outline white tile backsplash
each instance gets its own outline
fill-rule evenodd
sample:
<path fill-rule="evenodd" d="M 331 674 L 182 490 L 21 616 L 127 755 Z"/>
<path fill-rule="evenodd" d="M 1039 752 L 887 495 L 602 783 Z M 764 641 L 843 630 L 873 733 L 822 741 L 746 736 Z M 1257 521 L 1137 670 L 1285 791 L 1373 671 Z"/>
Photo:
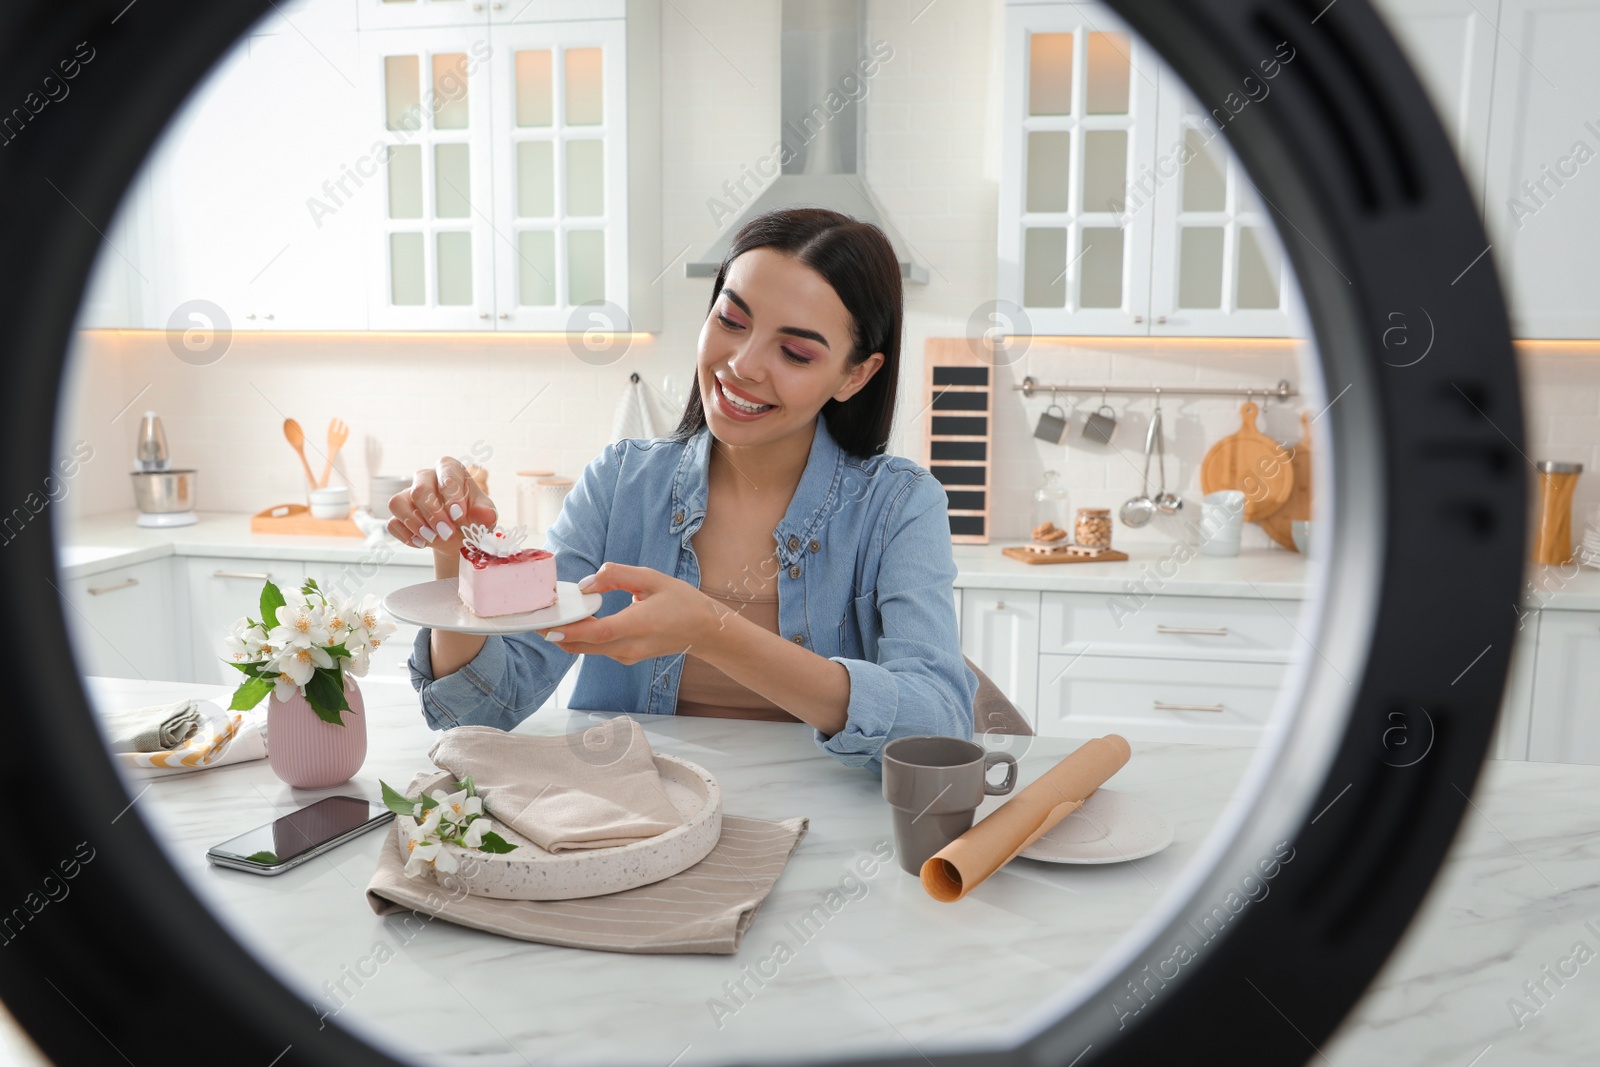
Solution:
<path fill-rule="evenodd" d="M 513 512 L 515 471 L 536 466 L 575 476 L 609 439 L 614 412 L 630 372 L 681 397 L 688 386 L 710 281 L 683 278 L 681 258 L 698 255 L 719 233 L 711 201 L 770 151 L 779 134 L 778 3 L 681 0 L 663 11 L 662 105 L 663 331 L 603 369 L 580 362 L 560 340 L 490 337 L 237 334 L 228 355 L 212 366 L 192 367 L 175 358 L 159 333 L 100 331 L 79 337 L 65 390 L 60 450 L 83 438 L 95 448 L 62 504 L 73 515 L 129 508 L 134 432 L 145 409 L 162 415 L 175 464 L 199 468 L 201 508 L 246 513 L 303 497 L 303 475 L 281 432 L 286 415 L 299 420 L 318 449 L 330 417 L 343 417 L 353 429 L 332 482 L 352 484 L 358 502 L 367 499 L 366 435 L 382 442 L 384 473 L 408 473 L 441 457 L 488 447 L 492 491 Z M 892 451 L 922 460 L 923 346 L 928 337 L 965 335 L 972 312 L 994 296 L 999 114 L 993 71 L 1000 58 L 998 6 L 869 0 L 867 39 L 891 43 L 896 53 L 867 84 L 864 173 L 900 235 L 929 268 L 930 285 L 908 287 L 899 415 Z M 1121 423 L 1110 448 L 1081 437 L 1082 417 L 1100 403 L 1097 394 L 1061 397 L 1073 417 L 1068 441 L 1058 446 L 1031 437 L 1049 395 L 1025 399 L 1013 387 L 1026 374 L 1044 382 L 1236 385 L 1291 381 L 1304 391 L 1315 386 L 1302 346 L 1291 342 L 1106 341 L 1035 342 L 1015 365 L 1002 368 L 997 381 L 993 535 L 1022 539 L 1032 523 L 1031 494 L 1047 468 L 1060 470 L 1074 506 L 1116 507 L 1136 491 L 1151 399 L 1110 397 Z M 1578 459 L 1592 473 L 1600 468 L 1600 347 L 1536 346 L 1523 352 L 1530 458 Z M 1185 510 L 1138 531 L 1115 527 L 1120 542 L 1168 540 L 1196 518 L 1199 462 L 1213 441 L 1238 427 L 1237 400 L 1174 397 L 1164 400 L 1170 487 L 1186 498 Z M 1262 429 L 1281 440 L 1299 439 L 1298 411 L 1322 405 L 1309 397 L 1267 408 Z M 1590 473 L 1579 483 L 1578 522 L 1600 499 L 1600 478 Z M 1258 528 L 1246 525 L 1245 545 L 1269 544 Z"/>

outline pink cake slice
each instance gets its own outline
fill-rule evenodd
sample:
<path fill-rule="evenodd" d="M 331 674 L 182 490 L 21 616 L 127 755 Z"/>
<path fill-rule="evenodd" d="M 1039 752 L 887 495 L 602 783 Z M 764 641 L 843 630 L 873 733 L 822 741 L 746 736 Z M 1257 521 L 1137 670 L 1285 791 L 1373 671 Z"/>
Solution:
<path fill-rule="evenodd" d="M 552 553 L 537 549 L 529 549 L 502 557 L 487 554 L 465 545 L 461 551 L 465 565 L 461 567 L 458 579 L 458 595 L 472 612 L 481 617 L 493 617 L 530 612 L 554 605 L 558 599 L 556 562 Z"/>

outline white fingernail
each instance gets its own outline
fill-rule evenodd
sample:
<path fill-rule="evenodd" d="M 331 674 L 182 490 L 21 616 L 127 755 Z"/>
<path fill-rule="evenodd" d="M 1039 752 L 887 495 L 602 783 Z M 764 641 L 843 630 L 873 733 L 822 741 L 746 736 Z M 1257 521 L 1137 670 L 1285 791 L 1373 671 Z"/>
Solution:
<path fill-rule="evenodd" d="M 595 581 L 596 575 L 589 575 L 579 580 L 577 585 L 580 590 L 587 590 Z"/>
<path fill-rule="evenodd" d="M 411 538 L 411 543 L 416 547 L 420 549 L 425 548 L 427 543 L 425 542 L 419 537 L 415 536 Z"/>
<path fill-rule="evenodd" d="M 546 639 L 552 642 L 559 642 L 565 639 L 564 633 L 559 631 L 554 631 L 546 634 Z"/>
<path fill-rule="evenodd" d="M 430 543 L 437 537 L 432 529 L 425 525 L 420 529 L 420 535 L 426 542 Z"/>
<path fill-rule="evenodd" d="M 459 504 L 452 504 L 449 509 L 449 515 L 451 519 L 459 521 L 462 517 L 464 513 L 462 508 Z"/>
<path fill-rule="evenodd" d="M 440 537 L 447 540 L 453 535 L 453 528 L 446 522 L 441 521 L 437 526 L 437 530 Z"/>

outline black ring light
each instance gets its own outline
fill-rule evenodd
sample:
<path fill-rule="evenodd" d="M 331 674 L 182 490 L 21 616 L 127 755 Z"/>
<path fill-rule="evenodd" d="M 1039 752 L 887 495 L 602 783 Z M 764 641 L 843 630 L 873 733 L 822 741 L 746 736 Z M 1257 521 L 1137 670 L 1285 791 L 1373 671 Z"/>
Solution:
<path fill-rule="evenodd" d="M 1523 424 L 1506 310 L 1486 238 L 1455 157 L 1415 75 L 1367 0 L 1111 0 L 1111 6 L 1156 48 L 1201 101 L 1224 101 L 1286 41 L 1295 56 L 1276 73 L 1270 100 L 1243 109 L 1227 126 L 1230 142 L 1275 213 L 1315 328 L 1335 442 L 1332 555 L 1314 565 L 1321 595 L 1311 654 L 1288 680 L 1279 707 L 1299 706 L 1243 788 L 1255 799 L 1186 873 L 1185 898 L 1151 919 L 1083 982 L 1087 989 L 1018 1051 L 936 1057 L 940 1062 L 1149 1063 L 1172 1051 L 1206 1062 L 1302 1063 L 1337 1025 L 1403 932 L 1450 844 L 1488 745 L 1507 669 L 1524 546 L 1525 473 L 1513 450 Z M 53 514 L 45 506 L 0 553 L 13 681 L 7 726 L 12 750 L 38 769 L 14 786 L 34 793 L 46 817 L 13 826 L 0 874 L 0 918 L 29 898 L 82 841 L 94 852 L 70 885 L 75 904 L 43 907 L 0 950 L 0 999 L 58 1063 L 117 1062 L 106 1033 L 132 1062 L 376 1064 L 393 1062 L 317 1015 L 229 936 L 164 860 L 100 743 L 71 653 L 55 579 Z M 211 4 L 193 0 L 14 0 L 0 9 L 0 117 L 38 91 L 40 80 L 85 40 L 96 57 L 65 97 L 0 148 L 0 204 L 11 205 L 0 241 L 0 321 L 10 332 L 0 507 L 21 507 L 50 467 L 55 415 L 74 314 L 101 241 L 85 219 L 107 220 L 172 113 L 271 0 Z M 1437 329 L 1432 357 L 1406 366 L 1383 358 L 1390 313 L 1421 309 Z M 1249 876 L 1272 887 L 1207 939 L 1194 936 Z M 1427 744 L 1422 757 L 1395 758 L 1394 730 Z M 1471 688 L 1451 686 L 1457 670 L 1487 643 Z M 179 1034 L 159 1024 L 177 999 L 183 1004 Z"/>

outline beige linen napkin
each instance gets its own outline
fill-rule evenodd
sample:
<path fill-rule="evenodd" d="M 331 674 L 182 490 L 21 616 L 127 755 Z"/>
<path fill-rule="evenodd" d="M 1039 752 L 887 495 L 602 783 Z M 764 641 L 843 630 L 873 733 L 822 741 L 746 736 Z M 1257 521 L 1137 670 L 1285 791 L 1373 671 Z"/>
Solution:
<path fill-rule="evenodd" d="M 428 753 L 435 764 L 460 780 L 471 774 L 488 813 L 549 852 L 612 847 L 655 836 L 683 824 L 683 818 L 664 791 L 647 737 L 637 722 L 629 715 L 619 715 L 579 733 L 560 736 L 534 736 L 508 733 L 493 727 L 467 726 L 447 730 Z"/>
<path fill-rule="evenodd" d="M 1084 801 L 1128 762 L 1132 751 L 1126 739 L 1112 733 L 1085 743 L 925 862 L 920 871 L 921 884 L 930 896 L 942 902 L 958 901 L 1073 812 L 1081 808 Z"/>
<path fill-rule="evenodd" d="M 149 706 L 130 710 L 105 712 L 102 716 L 109 746 L 113 752 L 160 752 L 174 749 L 194 735 L 200 726 L 202 717 L 198 701 L 186 698 L 169 704 Z"/>
<path fill-rule="evenodd" d="M 503 900 L 445 891 L 432 877 L 406 878 L 397 835 L 390 829 L 367 893 L 368 904 L 379 916 L 410 912 L 521 940 L 567 947 L 642 954 L 694 953 L 733 954 L 809 826 L 807 817 L 772 821 L 724 815 L 718 844 L 702 861 L 666 879 L 625 891 L 588 898 L 546 901 Z"/>

